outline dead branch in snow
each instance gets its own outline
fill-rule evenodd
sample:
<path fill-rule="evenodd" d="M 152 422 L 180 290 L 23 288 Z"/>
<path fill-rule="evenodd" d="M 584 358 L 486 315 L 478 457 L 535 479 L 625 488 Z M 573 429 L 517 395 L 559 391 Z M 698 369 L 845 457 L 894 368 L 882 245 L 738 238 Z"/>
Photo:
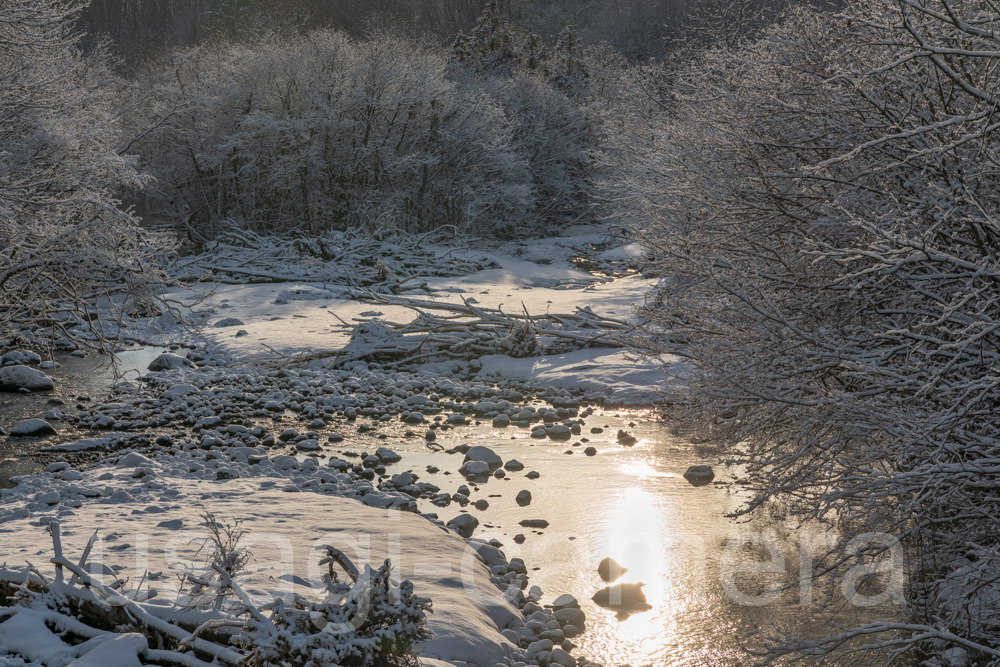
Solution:
<path fill-rule="evenodd" d="M 633 330 L 634 325 L 598 314 L 589 308 L 577 308 L 574 313 L 530 314 L 522 303 L 522 313 L 506 312 L 501 308 L 481 307 L 463 298 L 462 304 L 426 300 L 365 290 L 354 290 L 353 297 L 373 304 L 401 306 L 417 311 L 418 317 L 404 324 L 375 319 L 350 324 L 340 319 L 339 328 L 351 330 L 351 341 L 344 349 L 328 359 L 325 365 L 333 367 L 360 360 L 373 361 L 397 368 L 416 362 L 456 359 L 467 360 L 490 354 L 506 354 L 516 358 L 560 353 L 589 348 L 622 346 L 620 336 Z M 429 310 L 444 311 L 449 314 L 433 314 Z"/>

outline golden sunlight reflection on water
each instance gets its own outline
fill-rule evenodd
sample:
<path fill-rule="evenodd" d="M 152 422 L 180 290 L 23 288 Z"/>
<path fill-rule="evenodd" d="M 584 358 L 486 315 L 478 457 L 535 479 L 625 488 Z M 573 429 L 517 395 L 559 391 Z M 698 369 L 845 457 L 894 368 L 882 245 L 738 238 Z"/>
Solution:
<path fill-rule="evenodd" d="M 507 556 L 524 558 L 532 583 L 544 589 L 543 604 L 566 592 L 575 595 L 587 617 L 585 632 L 573 638 L 575 656 L 585 656 L 608 667 L 651 665 L 657 667 L 740 667 L 756 662 L 745 650 L 761 648 L 758 627 L 769 635 L 772 623 L 786 629 L 805 626 L 805 636 L 826 635 L 820 605 L 802 606 L 794 589 L 781 594 L 773 603 L 759 607 L 736 602 L 725 593 L 720 582 L 720 561 L 729 539 L 758 530 L 775 534 L 787 567 L 779 574 L 747 574 L 738 579 L 742 594 L 755 595 L 775 582 L 796 585 L 799 544 L 797 533 L 782 521 L 772 517 L 753 525 L 729 519 L 747 498 L 748 489 L 732 482 L 739 475 L 700 453 L 687 439 L 669 432 L 665 425 L 628 415 L 635 425 L 607 412 L 589 420 L 605 429 L 587 442 L 598 449 L 596 457 L 585 456 L 571 444 L 532 440 L 517 431 L 483 428 L 474 443 L 488 446 L 505 460 L 516 458 L 526 465 L 524 471 L 507 474 L 504 480 L 492 479 L 473 494 L 490 499 L 489 509 L 481 513 L 476 537 L 499 539 Z M 601 559 L 611 556 L 628 570 L 616 583 L 641 583 L 650 608 L 619 621 L 614 610 L 597 606 L 591 598 L 606 585 L 596 573 Z M 713 464 L 718 484 L 693 486 L 682 476 L 688 465 Z M 865 619 L 850 611 L 835 620 L 848 624 L 892 618 L 893 609 L 872 609 Z M 635 446 L 625 447 L 616 442 L 615 432 L 625 427 L 639 439 Z M 432 479 L 451 493 L 464 479 L 437 475 Z M 520 489 L 529 489 L 533 497 L 528 507 L 519 507 L 513 498 Z M 535 518 L 549 521 L 546 529 L 527 529 L 518 522 Z M 441 512 L 444 518 L 455 515 L 455 508 L 441 509 L 427 503 L 425 511 Z M 424 454 L 426 461 L 444 468 L 441 455 Z M 531 470 L 541 473 L 536 481 L 524 477 Z M 468 441 L 466 434 L 455 434 L 455 442 Z M 526 536 L 522 544 L 513 540 L 518 533 Z M 751 562 L 758 557 L 750 552 L 743 560 Z M 441 442 L 449 446 L 450 433 Z"/>

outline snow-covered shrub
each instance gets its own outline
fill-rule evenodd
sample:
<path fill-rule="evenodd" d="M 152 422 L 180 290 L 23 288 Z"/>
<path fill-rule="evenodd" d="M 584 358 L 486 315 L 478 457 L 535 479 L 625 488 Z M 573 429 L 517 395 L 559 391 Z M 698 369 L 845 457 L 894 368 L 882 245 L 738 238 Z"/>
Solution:
<path fill-rule="evenodd" d="M 1000 187 L 995 34 L 984 27 L 1000 20 L 995 6 L 987 2 L 885 1 L 853 4 L 844 16 L 796 11 L 745 49 L 711 51 L 672 83 L 666 111 L 651 118 L 639 112 L 620 121 L 642 159 L 621 166 L 620 197 L 634 230 L 655 256 L 664 281 L 641 312 L 652 324 L 638 344 L 687 356 L 697 367 L 689 416 L 715 429 L 758 490 L 747 512 L 779 503 L 801 518 L 836 522 L 846 542 L 859 534 L 884 530 L 907 545 L 912 567 L 905 614 L 912 625 L 872 628 L 822 642 L 786 643 L 775 652 L 806 651 L 814 658 L 850 649 L 850 638 L 896 639 L 894 650 L 945 651 L 953 632 L 986 656 L 1000 655 L 995 621 L 1000 597 L 992 568 L 970 564 L 997 560 L 995 461 L 1000 457 L 999 304 L 996 279 L 1000 272 Z"/>
<path fill-rule="evenodd" d="M 417 665 L 416 647 L 432 635 L 426 628 L 426 614 L 431 608 L 431 600 L 414 596 L 412 583 L 407 581 L 397 584 L 390 579 L 391 567 L 388 558 L 376 572 L 368 564 L 352 584 L 340 583 L 328 578 L 329 599 L 320 603 L 298 598 L 291 606 L 279 598 L 260 609 L 271 614 L 266 617 L 259 612 L 251 614 L 244 629 L 233 641 L 251 652 L 244 663 L 256 667 L 342 667 L 363 666 L 391 667 Z"/>
<path fill-rule="evenodd" d="M 408 39 L 387 36 L 357 41 L 339 32 L 320 31 L 296 38 L 265 36 L 241 44 L 219 44 L 180 54 L 140 86 L 155 88 L 143 123 L 159 125 L 137 144 L 171 213 L 203 237 L 211 237 L 222 222 L 231 219 L 262 233 L 306 233 L 354 227 L 401 228 L 414 232 L 448 224 L 469 230 L 523 217 L 536 200 L 523 159 L 511 148 L 510 127 L 499 105 L 477 90 L 464 90 L 446 78 L 445 57 Z"/>
<path fill-rule="evenodd" d="M 153 301 L 158 274 L 148 263 L 134 217 L 119 208 L 115 196 L 124 188 L 141 184 L 132 159 L 123 153 L 126 143 L 118 121 L 117 99 L 123 86 L 109 71 L 100 52 L 82 55 L 71 27 L 76 17 L 75 5 L 53 0 L 9 0 L 0 5 L 0 305 L 0 339 L 7 338 L 17 322 L 54 318 L 57 325 L 74 322 L 95 301 L 112 291 L 129 293 L 129 303 Z"/>

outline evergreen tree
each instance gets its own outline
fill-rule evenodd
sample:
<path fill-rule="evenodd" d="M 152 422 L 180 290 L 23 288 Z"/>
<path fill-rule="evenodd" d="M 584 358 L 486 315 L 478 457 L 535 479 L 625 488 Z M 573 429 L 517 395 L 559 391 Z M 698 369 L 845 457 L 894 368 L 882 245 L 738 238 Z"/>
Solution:
<path fill-rule="evenodd" d="M 492 74 L 509 73 L 520 63 L 522 55 L 517 43 L 517 37 L 510 23 L 502 14 L 496 0 L 489 0 L 470 37 L 460 33 L 456 39 L 452 53 L 452 62 L 473 66 L 478 70 Z"/>
<path fill-rule="evenodd" d="M 574 23 L 570 22 L 560 34 L 554 50 L 550 73 L 550 81 L 565 92 L 572 94 L 580 94 L 586 87 L 589 77 L 589 73 L 584 58 L 583 48 Z"/>

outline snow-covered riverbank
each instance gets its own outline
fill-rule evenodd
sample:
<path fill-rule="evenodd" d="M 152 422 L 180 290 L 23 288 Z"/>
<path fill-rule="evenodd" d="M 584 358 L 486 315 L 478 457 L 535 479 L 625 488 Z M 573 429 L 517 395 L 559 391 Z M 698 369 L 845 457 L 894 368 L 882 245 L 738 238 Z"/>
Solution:
<path fill-rule="evenodd" d="M 308 578 L 310 547 L 321 531 L 361 536 L 378 553 L 390 549 L 398 575 L 413 580 L 416 593 L 435 601 L 430 625 L 435 637 L 423 647 L 425 659 L 482 665 L 568 661 L 573 637 L 583 629 L 582 613 L 566 611 L 559 620 L 541 606 L 543 592 L 530 588 L 524 563 L 510 562 L 486 542 L 465 541 L 455 533 L 472 534 L 465 509 L 446 511 L 441 519 L 455 522 L 451 531 L 435 515 L 415 516 L 420 498 L 439 507 L 468 504 L 467 493 L 443 494 L 437 485 L 391 476 L 390 460 L 346 460 L 331 449 L 357 432 L 384 444 L 391 438 L 420 439 L 433 449 L 438 436 L 475 421 L 532 429 L 532 437 L 557 441 L 581 437 L 586 404 L 629 405 L 656 403 L 663 378 L 658 366 L 607 347 L 516 359 L 500 353 L 472 359 L 431 357 L 402 371 L 360 361 L 338 367 L 324 360 L 352 338 L 336 321 L 410 321 L 415 310 L 390 304 L 376 310 L 327 284 L 303 283 L 220 285 L 194 308 L 205 328 L 194 334 L 171 324 L 168 314 L 158 318 L 159 332 L 136 320 L 130 329 L 135 339 L 193 346 L 189 361 L 170 355 L 140 383 L 122 384 L 113 400 L 62 408 L 59 415 L 91 437 L 69 443 L 68 431 L 45 443 L 46 460 L 61 456 L 45 473 L 22 478 L 0 501 L 1 559 L 38 558 L 49 540 L 41 526 L 60 522 L 64 551 L 78 554 L 96 528 L 104 535 L 102 575 L 131 581 L 118 587 L 124 592 L 144 577 L 140 565 L 152 572 L 168 572 L 173 564 L 142 561 L 165 557 L 167 542 L 177 546 L 179 535 L 203 529 L 203 511 L 244 520 L 252 535 L 276 535 L 296 553 L 275 578 L 291 591 L 316 589 L 320 581 Z M 480 253 L 479 264 L 493 267 L 459 277 L 421 278 L 422 286 L 405 294 L 441 303 L 478 304 L 482 308 L 518 308 L 530 313 L 591 311 L 626 323 L 650 283 L 624 269 L 620 249 L 603 268 L 611 275 L 586 273 L 571 264 L 583 247 L 600 241 L 590 229 L 574 237 L 510 245 L 505 252 Z M 265 348 L 284 356 L 311 350 L 308 368 L 275 362 L 264 368 L 244 363 Z M 174 604 L 165 575 L 157 596 L 143 605 Z M 263 601 L 276 589 L 273 581 L 253 588 Z M 80 456 L 105 456 L 77 471 Z M 139 445 L 144 453 L 118 457 Z M 173 297 L 184 300 L 195 294 L 178 291 Z"/>

